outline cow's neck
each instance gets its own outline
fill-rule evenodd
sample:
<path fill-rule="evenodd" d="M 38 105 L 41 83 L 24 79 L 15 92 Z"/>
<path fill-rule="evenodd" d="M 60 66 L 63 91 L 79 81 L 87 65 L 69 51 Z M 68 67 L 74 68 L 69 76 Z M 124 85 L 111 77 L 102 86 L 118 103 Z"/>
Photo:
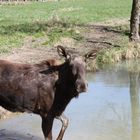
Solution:
<path fill-rule="evenodd" d="M 71 98 L 75 96 L 74 93 L 75 91 L 75 87 L 74 78 L 72 74 L 71 68 L 70 67 L 69 62 L 66 62 L 60 66 L 59 71 L 59 77 L 58 84 L 59 84 L 61 89 L 59 90 L 62 90 L 62 94 L 67 94 L 68 98 Z"/>

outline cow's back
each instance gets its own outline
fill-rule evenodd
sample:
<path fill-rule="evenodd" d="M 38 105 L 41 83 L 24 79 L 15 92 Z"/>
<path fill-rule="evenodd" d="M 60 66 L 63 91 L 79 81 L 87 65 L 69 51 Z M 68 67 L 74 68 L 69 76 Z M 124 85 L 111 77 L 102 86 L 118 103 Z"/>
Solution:
<path fill-rule="evenodd" d="M 45 67 L 43 63 L 43 67 L 41 67 L 41 64 L 39 69 L 39 65 L 33 65 L 13 63 L 4 60 L 0 60 L 0 105 L 7 109 L 11 111 L 22 111 L 20 112 L 28 111 L 33 112 L 35 108 L 40 109 L 41 106 L 41 109 L 45 108 L 46 110 L 51 107 L 50 106 L 54 97 L 54 93 L 53 89 L 57 80 L 57 78 L 56 74 L 48 74 L 47 76 L 38 72 Z M 48 68 L 47 64 L 46 63 L 46 68 Z"/>
<path fill-rule="evenodd" d="M 25 108 L 27 108 L 30 110 L 32 110 L 33 109 L 35 105 L 35 101 L 37 96 L 37 86 L 36 88 L 37 81 L 34 80 L 36 75 L 33 71 L 32 73 L 32 66 L 27 64 L 14 63 L 4 60 L 0 60 L 0 105 L 9 110 L 14 111 L 24 111 Z"/>
<path fill-rule="evenodd" d="M 3 76 L 1 77 L 5 76 L 5 77 L 13 74 L 17 74 L 23 72 L 23 71 L 27 71 L 32 68 L 32 65 L 26 64 L 14 63 L 4 60 L 0 60 L 0 76 Z"/>

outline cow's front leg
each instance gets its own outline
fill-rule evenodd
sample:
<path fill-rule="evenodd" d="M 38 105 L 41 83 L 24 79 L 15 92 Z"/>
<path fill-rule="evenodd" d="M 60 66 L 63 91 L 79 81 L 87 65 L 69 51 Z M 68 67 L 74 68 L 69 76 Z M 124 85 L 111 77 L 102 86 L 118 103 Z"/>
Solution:
<path fill-rule="evenodd" d="M 63 114 L 60 116 L 56 117 L 56 119 L 58 119 L 62 122 L 62 126 L 59 134 L 57 138 L 57 140 L 62 140 L 64 134 L 66 129 L 68 126 L 68 122 L 69 122 L 67 117 Z"/>
<path fill-rule="evenodd" d="M 52 128 L 54 117 L 53 117 L 50 115 L 46 116 L 48 117 L 42 117 L 42 129 L 45 139 L 46 140 L 52 140 Z"/>

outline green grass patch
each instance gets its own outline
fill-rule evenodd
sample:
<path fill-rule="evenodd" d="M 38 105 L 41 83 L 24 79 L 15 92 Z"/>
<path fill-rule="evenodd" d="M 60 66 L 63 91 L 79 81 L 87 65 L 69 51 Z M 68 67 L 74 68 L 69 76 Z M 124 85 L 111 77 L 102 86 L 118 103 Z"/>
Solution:
<path fill-rule="evenodd" d="M 62 37 L 70 37 L 76 40 L 76 41 L 80 41 L 84 39 L 83 38 L 80 34 L 81 33 L 76 33 L 77 23 L 76 23 L 73 21 L 68 21 L 65 19 L 56 19 L 55 17 L 45 22 L 40 22 L 38 21 L 30 23 L 26 23 L 11 25 L 0 25 L 0 36 L 2 36 L 0 40 L 0 48 L 5 50 L 5 46 L 7 51 L 9 47 L 9 50 L 13 48 L 18 46 L 19 45 L 20 47 L 23 41 L 24 37 L 28 36 L 32 36 L 34 38 L 38 38 L 47 36 L 49 40 L 45 40 L 47 41 L 41 44 L 45 46 L 47 45 L 51 45 Z M 0 51 L 3 52 L 8 52 L 6 51 Z M 15 43 L 14 41 L 15 39 Z"/>
<path fill-rule="evenodd" d="M 42 3 L 43 2 L 35 2 L 30 4 L 18 5 L 5 5 L 0 7 L 0 20 L 2 23 L 13 24 L 28 22 L 43 21 L 45 21 L 49 19 L 54 16 L 56 16 L 60 18 L 68 18 L 74 20 L 78 20 L 85 23 L 97 21 L 101 21 L 113 18 L 125 18 L 130 16 L 131 5 L 132 1 L 130 0 L 105 0 L 107 1 L 99 0 L 65 0 L 61 1 L 54 1 Z"/>
<path fill-rule="evenodd" d="M 23 40 L 25 36 L 22 34 L 18 34 L 14 35 L 10 36 L 12 35 L 0 35 L 0 53 L 7 53 L 11 51 L 11 49 L 21 46 L 22 42 L 22 40 Z"/>
<path fill-rule="evenodd" d="M 48 41 L 45 42 L 41 45 L 50 45 L 60 40 L 60 38 L 64 37 L 68 37 L 72 38 L 77 41 L 81 41 L 84 40 L 84 36 L 83 38 L 79 33 L 76 33 L 76 30 L 74 28 L 70 28 L 56 27 L 51 28 L 53 29 L 49 29 L 48 33 L 47 31 Z"/>

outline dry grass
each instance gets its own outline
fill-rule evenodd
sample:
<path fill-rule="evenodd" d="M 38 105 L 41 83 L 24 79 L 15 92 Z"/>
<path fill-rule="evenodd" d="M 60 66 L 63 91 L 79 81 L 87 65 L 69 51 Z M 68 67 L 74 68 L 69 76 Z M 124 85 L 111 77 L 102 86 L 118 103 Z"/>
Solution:
<path fill-rule="evenodd" d="M 140 45 L 135 43 L 128 43 L 128 46 L 123 47 L 119 48 L 114 48 L 102 50 L 97 57 L 97 62 L 102 63 L 114 63 L 124 60 L 135 59 L 140 58 Z"/>

